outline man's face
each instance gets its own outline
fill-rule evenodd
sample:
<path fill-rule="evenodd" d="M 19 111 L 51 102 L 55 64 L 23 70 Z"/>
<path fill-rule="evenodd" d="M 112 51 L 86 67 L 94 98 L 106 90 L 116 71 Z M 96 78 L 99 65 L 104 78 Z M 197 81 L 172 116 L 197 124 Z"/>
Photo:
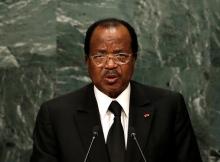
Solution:
<path fill-rule="evenodd" d="M 134 56 L 132 52 L 131 43 L 131 39 L 128 30 L 122 25 L 119 26 L 106 28 L 102 27 L 97 27 L 94 31 L 91 38 L 90 43 L 90 56 L 92 56 L 98 53 L 101 53 L 113 55 L 120 52 L 125 53 L 132 54 L 129 58 L 129 63 L 121 65 L 116 63 L 113 58 L 109 57 L 103 66 L 97 66 L 94 62 L 90 57 L 87 60 L 88 70 L 90 76 L 95 86 L 101 91 L 112 98 L 116 98 L 127 86 L 132 76 L 134 68 L 135 60 Z"/>

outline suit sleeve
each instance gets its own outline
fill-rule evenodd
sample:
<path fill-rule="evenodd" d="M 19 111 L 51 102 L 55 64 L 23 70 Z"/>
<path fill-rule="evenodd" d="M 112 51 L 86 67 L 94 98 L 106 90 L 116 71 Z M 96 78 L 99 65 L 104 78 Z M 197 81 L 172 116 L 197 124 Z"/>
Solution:
<path fill-rule="evenodd" d="M 200 155 L 199 149 L 197 143 L 191 123 L 187 110 L 185 102 L 181 94 L 178 95 L 177 104 L 177 109 L 175 123 L 175 140 L 177 161 L 180 162 L 202 162 Z"/>
<path fill-rule="evenodd" d="M 49 112 L 47 107 L 46 104 L 43 104 L 40 109 L 38 113 L 34 130 L 33 135 L 33 151 L 30 160 L 30 162 L 58 162 L 58 155 L 57 144 L 54 132 L 50 118 Z"/>

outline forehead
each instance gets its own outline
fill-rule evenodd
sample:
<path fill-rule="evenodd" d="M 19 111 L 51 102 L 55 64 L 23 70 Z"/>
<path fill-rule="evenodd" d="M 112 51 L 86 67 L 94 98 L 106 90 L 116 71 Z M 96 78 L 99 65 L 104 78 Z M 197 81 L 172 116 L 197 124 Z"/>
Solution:
<path fill-rule="evenodd" d="M 107 42 L 115 41 L 119 43 L 120 42 L 131 42 L 131 39 L 130 34 L 128 30 L 125 26 L 121 25 L 117 25 L 119 26 L 112 26 L 106 27 L 100 26 L 96 27 L 96 28 L 93 33 L 90 41 L 91 45 L 94 45 L 94 42 L 98 43 Z"/>

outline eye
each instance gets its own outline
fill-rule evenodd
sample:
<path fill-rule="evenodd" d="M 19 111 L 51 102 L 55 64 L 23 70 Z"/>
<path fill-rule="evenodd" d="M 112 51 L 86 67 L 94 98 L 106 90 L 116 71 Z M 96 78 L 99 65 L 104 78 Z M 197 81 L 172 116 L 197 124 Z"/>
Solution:
<path fill-rule="evenodd" d="M 96 54 L 91 56 L 93 60 L 97 65 L 101 64 L 105 61 L 106 57 L 106 55 L 101 53 L 96 53 Z"/>
<path fill-rule="evenodd" d="M 94 57 L 92 58 L 96 59 L 105 58 L 105 55 L 101 54 L 97 54 L 92 56 Z"/>
<path fill-rule="evenodd" d="M 116 54 L 117 59 L 118 58 L 125 59 L 129 57 L 129 54 L 125 53 L 120 53 Z"/>
<path fill-rule="evenodd" d="M 115 55 L 118 60 L 118 61 L 122 62 L 126 62 L 128 60 L 129 56 L 129 54 L 125 53 L 119 53 Z"/>

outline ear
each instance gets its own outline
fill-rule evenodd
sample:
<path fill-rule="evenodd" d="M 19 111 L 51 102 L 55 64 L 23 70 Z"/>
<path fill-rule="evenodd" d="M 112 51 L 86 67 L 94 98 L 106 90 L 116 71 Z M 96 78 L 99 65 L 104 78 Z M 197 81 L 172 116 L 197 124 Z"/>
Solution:
<path fill-rule="evenodd" d="M 132 60 L 133 64 L 135 64 L 137 59 L 137 57 L 133 57 Z"/>
<path fill-rule="evenodd" d="M 88 64 L 89 59 L 87 55 L 85 55 L 85 60 L 84 58 L 85 64 L 89 65 Z"/>

